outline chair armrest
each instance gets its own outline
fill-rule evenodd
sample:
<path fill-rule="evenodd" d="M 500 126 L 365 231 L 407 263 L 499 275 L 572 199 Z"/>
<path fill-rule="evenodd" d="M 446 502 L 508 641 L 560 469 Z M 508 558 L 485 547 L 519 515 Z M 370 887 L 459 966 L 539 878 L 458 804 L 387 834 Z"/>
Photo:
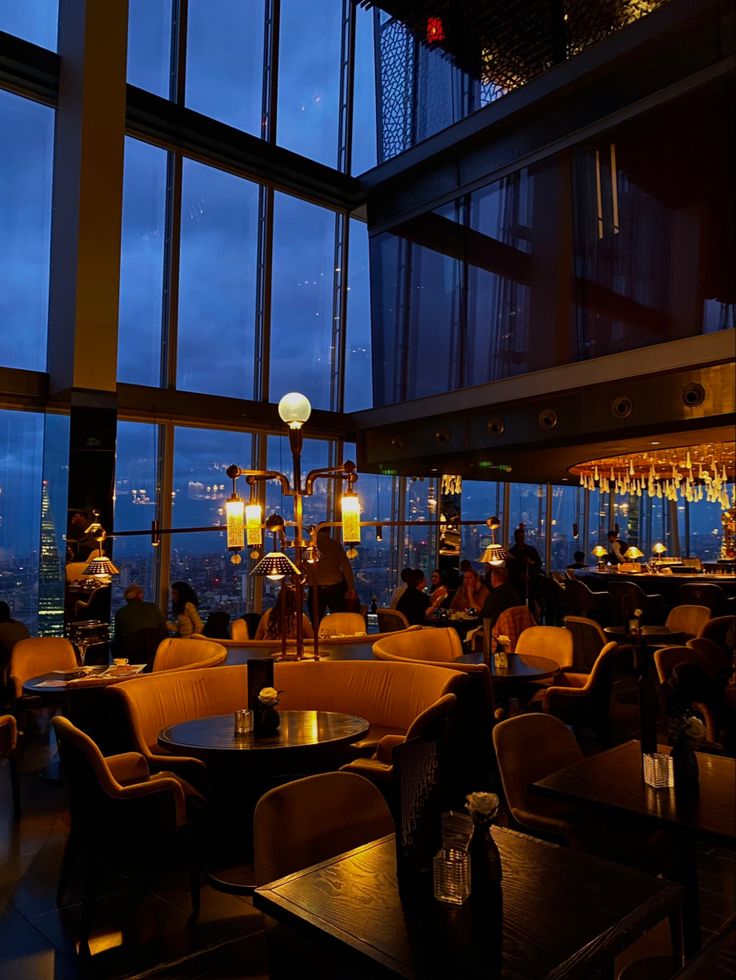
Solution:
<path fill-rule="evenodd" d="M 106 757 L 105 761 L 117 782 L 123 785 L 134 782 L 139 782 L 147 779 L 150 773 L 148 763 L 144 756 L 136 752 L 128 752 Z"/>
<path fill-rule="evenodd" d="M 550 712 L 551 708 L 550 704 L 553 698 L 557 697 L 563 700 L 568 700 L 585 699 L 589 694 L 589 690 L 584 687 L 578 687 L 554 685 L 543 690 L 542 697 L 543 708 L 545 712 Z"/>
<path fill-rule="evenodd" d="M 10 752 L 16 747 L 17 741 L 17 723 L 14 715 L 0 715 L 0 752 L 5 753 Z"/>
<path fill-rule="evenodd" d="M 377 761 L 388 765 L 392 764 L 392 757 L 394 748 L 403 744 L 406 740 L 405 736 L 399 735 L 385 735 L 378 743 L 375 754 L 373 758 Z"/>
<path fill-rule="evenodd" d="M 342 766 L 340 770 L 355 773 L 364 776 L 372 781 L 388 781 L 392 779 L 393 775 L 393 765 L 381 762 L 374 758 L 369 759 L 359 758 Z"/>
<path fill-rule="evenodd" d="M 184 790 L 178 780 L 170 776 L 153 776 L 147 781 L 124 786 L 119 790 L 107 791 L 115 798 L 120 800 L 131 801 L 150 799 L 159 794 L 166 794 L 173 798 L 176 826 L 183 826 L 186 822 L 186 811 Z"/>
<path fill-rule="evenodd" d="M 560 818 L 556 818 L 536 813 L 532 813 L 518 808 L 511 808 L 511 813 L 515 820 L 523 826 L 566 837 L 574 831 L 574 825 L 569 821 Z"/>

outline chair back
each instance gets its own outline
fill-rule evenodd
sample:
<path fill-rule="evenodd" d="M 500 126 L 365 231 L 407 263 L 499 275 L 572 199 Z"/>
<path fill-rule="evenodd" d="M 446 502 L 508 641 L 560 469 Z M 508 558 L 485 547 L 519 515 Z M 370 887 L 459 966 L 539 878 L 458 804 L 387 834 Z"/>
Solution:
<path fill-rule="evenodd" d="M 11 689 L 15 698 L 20 698 L 23 693 L 23 683 L 29 679 L 56 670 L 72 670 L 77 667 L 77 658 L 73 647 L 67 639 L 55 637 L 35 637 L 18 641 L 12 649 L 9 669 Z"/>
<path fill-rule="evenodd" d="M 0 714 L 0 758 L 4 757 L 15 749 L 17 742 L 17 723 L 15 717 L 9 714 Z"/>
<path fill-rule="evenodd" d="M 521 605 L 511 607 L 501 612 L 494 625 L 492 632 L 495 637 L 504 635 L 509 637 L 510 643 L 510 651 L 515 653 L 519 638 L 526 629 L 536 626 L 536 622 L 532 614 L 526 606 Z M 489 654 L 492 650 L 490 620 L 484 620 L 484 632 L 486 639 L 484 646 L 484 651 Z"/>
<path fill-rule="evenodd" d="M 377 608 L 378 630 L 381 633 L 407 629 L 410 625 L 406 616 L 401 612 L 397 610 L 388 608 Z"/>
<path fill-rule="evenodd" d="M 711 617 L 710 609 L 704 605 L 679 605 L 672 608 L 667 617 L 666 626 L 670 631 L 689 634 L 696 636 Z"/>
<path fill-rule="evenodd" d="M 393 832 L 394 826 L 389 809 L 380 791 L 365 777 L 350 772 L 328 772 L 295 780 L 271 790 L 259 799 L 255 809 L 253 828 L 256 884 L 262 885 Z"/>
<path fill-rule="evenodd" d="M 203 640 L 187 638 L 167 638 L 160 643 L 153 664 L 153 672 L 196 669 L 215 666 L 222 663 L 227 655 L 226 649 L 220 644 L 212 640 Z"/>
<path fill-rule="evenodd" d="M 250 638 L 247 622 L 242 618 L 237 618 L 230 623 L 230 639 L 237 642 L 247 642 Z"/>
<path fill-rule="evenodd" d="M 684 604 L 693 604 L 701 606 L 707 606 L 711 612 L 711 616 L 717 615 L 723 610 L 726 600 L 726 596 L 724 591 L 719 585 L 706 583 L 702 584 L 692 582 L 679 585 L 680 602 Z"/>
<path fill-rule="evenodd" d="M 439 663 L 452 662 L 463 654 L 462 644 L 456 630 L 452 628 L 416 627 L 401 632 L 397 631 L 378 640 L 373 645 L 373 654 L 376 659 L 396 659 Z"/>
<path fill-rule="evenodd" d="M 68 562 L 65 567 L 65 577 L 67 582 L 71 582 L 78 581 L 82 576 L 85 568 L 87 567 L 88 561 L 84 561 L 82 562 Z"/>
<path fill-rule="evenodd" d="M 635 610 L 641 609 L 643 614 L 641 622 L 650 624 L 657 619 L 662 609 L 662 597 L 658 595 L 648 595 L 638 584 L 628 581 L 618 581 L 612 578 L 608 583 L 608 588 L 611 604 L 611 613 L 620 625 L 626 625 L 634 616 Z"/>
<path fill-rule="evenodd" d="M 538 830 L 533 821 L 534 814 L 553 817 L 565 811 L 563 807 L 554 802 L 532 795 L 528 788 L 530 784 L 582 759 L 583 755 L 572 733 L 563 722 L 551 715 L 532 713 L 515 716 L 499 723 L 493 728 L 493 742 L 504 792 L 511 814 L 518 823 Z"/>
<path fill-rule="evenodd" d="M 731 671 L 731 666 L 720 647 L 713 640 L 703 637 L 696 637 L 687 641 L 686 646 L 698 652 L 701 663 L 708 673 L 712 675 L 728 675 Z"/>
<path fill-rule="evenodd" d="M 168 631 L 162 627 L 147 627 L 129 634 L 124 638 L 120 652 L 132 663 L 145 663 L 147 672 L 151 671 L 157 650 L 162 642 L 168 638 Z"/>
<path fill-rule="evenodd" d="M 562 668 L 573 666 L 573 637 L 569 630 L 563 627 L 549 626 L 532 626 L 524 630 L 519 637 L 515 649 L 516 654 L 544 657 L 553 660 Z"/>
<path fill-rule="evenodd" d="M 365 634 L 367 633 L 366 621 L 358 612 L 336 612 L 325 616 L 319 623 L 319 637 L 324 638 L 337 635 L 343 636 Z"/>
<path fill-rule="evenodd" d="M 730 662 L 733 652 L 733 634 L 736 627 L 736 616 L 732 615 L 710 618 L 701 628 L 698 634 L 699 637 L 709 639 L 716 643 Z M 729 647 L 729 632 L 731 635 L 731 641 Z"/>
<path fill-rule="evenodd" d="M 608 598 L 608 592 L 594 592 L 584 583 L 576 578 L 572 570 L 568 570 L 569 580 L 566 584 L 565 591 L 570 610 L 577 616 L 592 618 L 605 616 L 607 612 Z"/>
<path fill-rule="evenodd" d="M 660 685 L 668 682 L 675 667 L 681 663 L 702 663 L 698 652 L 687 646 L 669 646 L 655 650 L 653 657 Z"/>
<path fill-rule="evenodd" d="M 607 638 L 599 623 L 590 618 L 578 616 L 565 616 L 564 625 L 571 633 L 573 645 L 573 665 L 577 668 L 588 670 L 592 668 L 600 652 L 607 643 Z"/>

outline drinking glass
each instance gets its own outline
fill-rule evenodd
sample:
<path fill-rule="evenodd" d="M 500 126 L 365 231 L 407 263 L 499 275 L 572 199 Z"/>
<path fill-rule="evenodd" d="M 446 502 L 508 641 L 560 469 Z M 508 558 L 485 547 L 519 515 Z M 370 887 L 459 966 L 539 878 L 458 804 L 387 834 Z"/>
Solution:
<path fill-rule="evenodd" d="M 467 851 L 448 848 L 444 848 L 437 853 L 434 859 L 433 866 L 434 897 L 439 901 L 455 905 L 461 905 L 470 896 L 470 863 Z"/>
<path fill-rule="evenodd" d="M 674 786 L 673 762 L 670 753 L 643 753 L 643 770 L 645 783 L 655 789 L 670 788 Z"/>

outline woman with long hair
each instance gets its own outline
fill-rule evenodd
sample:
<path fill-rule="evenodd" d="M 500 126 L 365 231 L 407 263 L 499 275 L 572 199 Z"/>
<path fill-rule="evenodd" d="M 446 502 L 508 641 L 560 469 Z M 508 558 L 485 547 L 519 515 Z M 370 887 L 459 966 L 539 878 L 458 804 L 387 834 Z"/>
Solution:
<path fill-rule="evenodd" d="M 294 588 L 291 584 L 284 582 L 281 587 L 281 591 L 275 605 L 264 613 L 260 621 L 256 632 L 255 639 L 281 639 L 285 632 L 286 639 L 295 639 L 297 624 L 296 593 Z M 311 623 L 302 611 L 303 637 L 312 638 L 314 634 Z"/>
<path fill-rule="evenodd" d="M 195 592 L 188 583 L 180 581 L 171 584 L 171 608 L 174 619 L 167 624 L 169 629 L 177 635 L 183 638 L 189 637 L 194 633 L 202 634 L 203 623 L 198 611 L 198 598 Z"/>

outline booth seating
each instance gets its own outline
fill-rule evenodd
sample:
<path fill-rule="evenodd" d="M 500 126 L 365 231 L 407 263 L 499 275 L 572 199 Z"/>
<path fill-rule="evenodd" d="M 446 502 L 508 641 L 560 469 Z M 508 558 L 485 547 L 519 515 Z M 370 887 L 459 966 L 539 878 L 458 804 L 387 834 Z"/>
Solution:
<path fill-rule="evenodd" d="M 416 718 L 445 694 L 453 692 L 467 681 L 462 673 L 424 665 L 354 661 L 302 661 L 275 663 L 274 682 L 280 692 L 280 708 L 345 712 L 366 718 L 371 724 L 370 732 L 356 745 L 359 751 L 372 752 L 385 735 L 404 736 Z M 231 713 L 247 704 L 247 666 L 235 665 L 209 670 L 168 671 L 134 678 L 110 688 L 106 695 L 119 700 L 130 731 L 131 747 L 142 754 L 152 770 L 172 770 L 197 786 L 203 785 L 205 766 L 201 760 L 167 754 L 158 746 L 157 737 L 161 730 L 174 724 L 203 717 Z"/>
<path fill-rule="evenodd" d="M 373 655 L 378 659 L 392 659 L 381 655 L 386 653 L 402 660 L 415 660 L 425 662 L 451 662 L 457 660 L 464 652 L 459 635 L 454 628 L 414 627 L 404 631 L 396 631 L 388 634 L 375 641 L 373 645 Z"/>
<path fill-rule="evenodd" d="M 156 652 L 152 669 L 154 673 L 162 671 L 177 671 L 212 667 L 223 663 L 227 655 L 227 651 L 219 642 L 205 639 L 179 638 L 167 638 L 161 642 Z"/>

